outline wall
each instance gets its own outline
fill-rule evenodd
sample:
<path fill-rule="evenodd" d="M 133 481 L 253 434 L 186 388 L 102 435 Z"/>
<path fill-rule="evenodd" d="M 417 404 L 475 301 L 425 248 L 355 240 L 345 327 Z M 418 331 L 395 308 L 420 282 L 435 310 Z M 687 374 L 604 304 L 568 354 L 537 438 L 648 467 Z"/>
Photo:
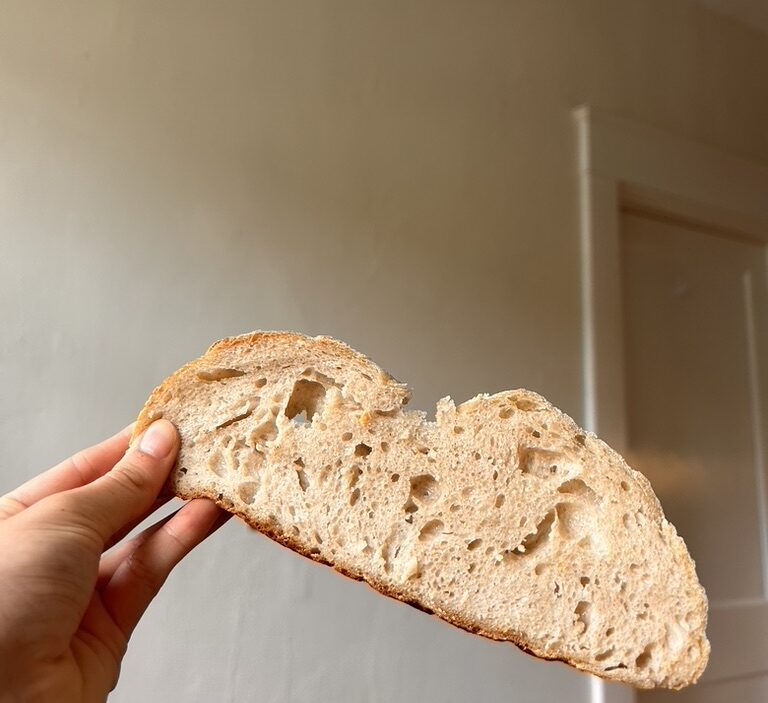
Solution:
<path fill-rule="evenodd" d="M 413 406 L 431 409 L 442 394 L 465 397 L 523 385 L 538 390 L 578 418 L 581 406 L 577 201 L 571 107 L 584 103 L 757 159 L 768 160 L 768 47 L 765 36 L 686 0 L 557 0 L 449 2 L 124 2 L 113 0 L 61 3 L 4 0 L 0 21 L 0 382 L 7 400 L 0 411 L 0 490 L 6 490 L 64 455 L 128 422 L 158 380 L 220 336 L 260 328 L 290 328 L 342 337 L 415 387 Z M 588 700 L 589 680 L 559 664 L 544 664 L 511 648 L 462 633 L 307 562 L 232 523 L 179 567 L 135 634 L 114 700 L 423 701 Z"/>

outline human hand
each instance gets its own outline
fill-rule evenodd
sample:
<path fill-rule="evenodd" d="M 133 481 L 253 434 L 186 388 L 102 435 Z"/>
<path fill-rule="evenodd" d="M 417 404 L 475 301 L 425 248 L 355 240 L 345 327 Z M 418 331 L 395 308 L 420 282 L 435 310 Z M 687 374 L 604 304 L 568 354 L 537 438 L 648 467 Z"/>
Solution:
<path fill-rule="evenodd" d="M 116 684 L 121 662 L 134 627 L 174 566 L 190 551 L 230 517 L 208 499 L 195 499 L 137 536 L 105 552 L 171 497 L 159 495 L 177 455 L 179 440 L 174 426 L 166 420 L 158 420 L 147 429 L 138 442 L 127 451 L 130 427 L 96 446 L 85 449 L 0 499 L 0 691 L 10 695 L 10 700 L 72 702 L 103 701 Z"/>

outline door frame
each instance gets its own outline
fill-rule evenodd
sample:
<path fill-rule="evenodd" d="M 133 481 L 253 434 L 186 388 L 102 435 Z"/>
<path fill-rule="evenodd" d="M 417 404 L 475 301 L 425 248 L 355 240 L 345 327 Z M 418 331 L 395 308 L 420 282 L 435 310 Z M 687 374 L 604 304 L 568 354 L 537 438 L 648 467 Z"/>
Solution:
<path fill-rule="evenodd" d="M 622 211 L 641 213 L 671 222 L 693 224 L 699 230 L 768 243 L 768 166 L 652 127 L 580 106 L 573 110 L 577 151 L 581 277 L 583 409 L 584 425 L 621 452 L 626 448 L 626 421 L 620 235 L 620 215 Z M 634 690 L 592 678 L 591 687 L 592 703 L 630 703 L 635 700 Z M 768 610 L 768 508 L 765 488 L 762 484 L 761 528 L 763 533 L 764 600 L 743 606 Z M 756 657 L 768 657 L 768 644 L 765 652 L 757 652 Z M 765 260 L 768 268 L 768 245 Z"/>

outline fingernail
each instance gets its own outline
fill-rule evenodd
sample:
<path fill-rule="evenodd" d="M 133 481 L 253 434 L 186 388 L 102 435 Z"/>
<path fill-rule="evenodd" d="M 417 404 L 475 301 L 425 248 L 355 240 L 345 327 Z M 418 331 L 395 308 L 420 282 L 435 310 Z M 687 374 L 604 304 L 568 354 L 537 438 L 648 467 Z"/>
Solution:
<path fill-rule="evenodd" d="M 151 456 L 157 459 L 163 459 L 169 454 L 173 447 L 175 442 L 175 430 L 170 422 L 164 421 L 156 421 L 144 432 L 139 443 L 139 450 L 143 453 Z"/>

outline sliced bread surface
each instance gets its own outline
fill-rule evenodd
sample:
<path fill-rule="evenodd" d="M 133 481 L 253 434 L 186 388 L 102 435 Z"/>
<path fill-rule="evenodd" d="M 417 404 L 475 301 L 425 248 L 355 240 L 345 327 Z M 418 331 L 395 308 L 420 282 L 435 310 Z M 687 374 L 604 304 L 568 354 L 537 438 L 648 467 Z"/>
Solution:
<path fill-rule="evenodd" d="M 180 498 L 208 497 L 281 544 L 469 631 L 513 643 L 539 657 L 562 660 L 582 670 L 640 687 L 680 688 L 696 681 L 706 665 L 710 647 L 706 638 L 707 600 L 683 541 L 667 520 L 647 480 L 607 445 L 536 394 L 525 390 L 478 396 L 457 406 L 449 397 L 439 401 L 434 423 L 423 412 L 405 409 L 410 391 L 367 358 L 337 340 L 282 332 L 258 332 L 218 341 L 200 358 L 182 367 L 155 389 L 137 419 L 134 438 L 161 415 L 176 424 L 182 443 L 170 483 Z"/>

